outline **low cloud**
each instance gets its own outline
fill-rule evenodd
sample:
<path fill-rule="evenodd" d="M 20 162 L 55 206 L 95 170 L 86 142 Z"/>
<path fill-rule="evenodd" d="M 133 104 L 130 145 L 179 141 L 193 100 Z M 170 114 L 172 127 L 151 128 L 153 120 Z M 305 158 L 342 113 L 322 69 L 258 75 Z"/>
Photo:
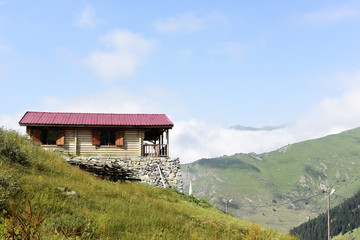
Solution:
<path fill-rule="evenodd" d="M 199 16 L 192 12 L 186 12 L 184 13 L 180 13 L 162 20 L 159 20 L 154 23 L 154 27 L 159 31 L 169 33 L 188 32 L 197 31 L 211 26 L 215 24 L 224 23 L 224 17 L 219 14 L 211 14 L 203 16 Z"/>
<path fill-rule="evenodd" d="M 225 155 L 230 155 L 242 152 L 246 153 L 249 152 L 261 152 L 270 151 L 294 141 L 294 137 L 288 132 L 288 129 L 283 129 L 271 131 L 240 131 L 233 129 L 204 122 L 193 120 L 190 121 L 176 122 L 174 129 L 172 132 L 171 145 L 171 156 L 179 156 L 182 163 L 188 163 L 203 158 L 210 158 Z"/>
<path fill-rule="evenodd" d="M 83 28 L 84 27 L 94 27 L 101 21 L 97 18 L 95 9 L 90 5 L 87 5 L 81 12 L 77 14 L 75 20 L 74 24 L 75 26 Z"/>
<path fill-rule="evenodd" d="M 360 126 L 360 87 L 349 91 L 338 98 L 329 98 L 325 99 L 315 106 L 305 115 L 285 127 L 269 131 L 241 131 L 224 126 L 205 121 L 193 120 L 178 121 L 171 116 L 174 112 L 170 106 L 176 109 L 178 105 L 174 106 L 174 102 L 170 103 L 162 101 L 164 95 L 158 92 L 153 94 L 141 94 L 132 92 L 125 89 L 113 89 L 97 94 L 68 99 L 46 98 L 38 110 L 47 111 L 86 112 L 133 113 L 166 113 L 174 122 L 175 126 L 170 132 L 170 156 L 180 158 L 181 163 L 188 163 L 203 158 L 218 157 L 224 155 L 253 152 L 260 153 L 275 150 L 285 145 L 337 133 Z M 0 124 L 6 128 L 19 129 L 18 122 L 24 112 L 14 115 L 0 115 Z"/>
<path fill-rule="evenodd" d="M 172 132 L 171 151 L 171 156 L 180 156 L 181 162 L 184 163 L 192 162 L 201 158 L 207 158 L 216 157 L 224 155 L 231 155 L 237 153 L 245 153 L 254 152 L 259 153 L 271 151 L 279 148 L 285 145 L 338 133 L 353 128 L 360 127 L 360 88 L 356 88 L 344 93 L 341 97 L 335 98 L 327 98 L 309 110 L 309 112 L 292 123 L 282 128 L 271 131 L 241 131 L 223 126 L 195 120 L 179 122 L 176 122 Z"/>
<path fill-rule="evenodd" d="M 155 40 L 145 38 L 140 34 L 136 34 L 129 31 L 119 30 L 114 30 L 99 39 L 100 43 L 108 50 L 96 50 L 90 53 L 84 60 L 85 65 L 89 67 L 98 75 L 105 80 L 110 81 L 119 80 L 123 77 L 132 76 L 140 66 L 146 62 L 150 54 L 155 49 Z"/>
<path fill-rule="evenodd" d="M 359 6 L 351 3 L 350 4 L 346 4 L 324 8 L 319 10 L 307 13 L 304 14 L 297 19 L 299 23 L 304 24 L 314 24 L 331 23 L 344 21 L 356 18 L 360 17 L 359 16 L 360 11 Z"/>
<path fill-rule="evenodd" d="M 244 153 L 253 152 L 260 153 L 274 150 L 283 146 L 305 140 L 316 138 L 354 128 L 360 127 L 360 85 L 360 75 L 356 73 L 352 75 L 342 75 L 341 82 L 346 84 L 355 83 L 339 97 L 324 99 L 295 121 L 281 128 L 270 131 L 241 131 L 219 124 L 194 119 L 181 121 L 171 115 L 181 115 L 177 111 L 182 108 L 180 100 L 173 97 L 174 93 L 163 90 L 152 91 L 146 88 L 133 93 L 130 89 L 115 88 L 96 94 L 66 99 L 61 99 L 50 97 L 45 99 L 38 110 L 45 111 L 90 112 L 140 113 L 166 113 L 175 124 L 174 128 L 170 132 L 170 156 L 179 157 L 182 163 L 188 163 L 203 158 L 215 157 L 243 152 Z M 17 124 L 24 112 L 13 115 L 0 115 L 0 125 L 10 128 L 19 129 Z M 170 99 L 168 102 L 163 99 Z"/>

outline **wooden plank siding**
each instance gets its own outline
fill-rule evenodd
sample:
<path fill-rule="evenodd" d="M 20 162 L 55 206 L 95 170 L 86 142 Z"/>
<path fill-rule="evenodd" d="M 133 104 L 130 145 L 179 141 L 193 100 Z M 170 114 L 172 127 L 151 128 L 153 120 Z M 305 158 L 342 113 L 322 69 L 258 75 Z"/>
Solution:
<path fill-rule="evenodd" d="M 144 156 L 144 150 L 143 146 L 144 144 L 145 132 L 144 130 L 140 130 L 139 135 L 140 135 L 139 139 L 140 151 L 140 156 Z"/>
<path fill-rule="evenodd" d="M 124 146 L 94 146 L 92 143 L 92 129 L 78 129 L 78 154 L 81 155 L 92 155 L 90 156 L 97 155 L 132 156 L 141 156 L 141 146 L 139 143 L 140 132 L 138 129 L 124 130 Z"/>
<path fill-rule="evenodd" d="M 76 154 L 75 151 L 75 129 L 66 129 L 65 132 L 65 143 L 64 148 L 66 151 L 67 152 L 72 154 Z"/>
<path fill-rule="evenodd" d="M 143 149 L 142 147 L 144 135 L 144 130 L 140 129 L 124 129 L 124 141 L 123 146 L 94 146 L 92 143 L 92 133 L 93 129 L 89 128 L 90 129 L 77 128 L 77 149 L 75 146 L 75 128 L 66 128 L 65 131 L 65 141 L 63 146 L 53 145 L 42 145 L 44 149 L 53 150 L 60 150 L 67 153 L 75 155 L 98 156 L 104 155 L 109 156 L 143 156 Z M 26 131 L 29 138 L 32 138 L 31 133 L 31 129 L 29 126 Z"/>

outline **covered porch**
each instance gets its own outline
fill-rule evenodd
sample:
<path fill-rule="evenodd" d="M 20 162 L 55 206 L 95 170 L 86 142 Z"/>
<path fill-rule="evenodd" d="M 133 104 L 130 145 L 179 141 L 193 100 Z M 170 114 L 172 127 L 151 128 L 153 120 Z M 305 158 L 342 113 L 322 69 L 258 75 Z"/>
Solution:
<path fill-rule="evenodd" d="M 144 156 L 163 157 L 169 157 L 169 129 L 157 128 L 154 128 L 150 129 L 146 129 L 143 144 L 143 151 L 142 151 Z"/>

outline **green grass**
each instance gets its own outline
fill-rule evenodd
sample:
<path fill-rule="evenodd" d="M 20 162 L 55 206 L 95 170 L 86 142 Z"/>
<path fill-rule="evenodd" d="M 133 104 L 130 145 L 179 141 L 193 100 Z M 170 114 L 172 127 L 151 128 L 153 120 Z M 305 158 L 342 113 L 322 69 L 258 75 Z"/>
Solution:
<path fill-rule="evenodd" d="M 354 229 L 354 230 L 345 234 L 341 234 L 335 237 L 332 237 L 332 240 L 353 240 L 360 239 L 360 229 L 358 228 L 359 229 Z"/>
<path fill-rule="evenodd" d="M 158 188 L 144 184 L 128 182 L 117 183 L 99 179 L 91 174 L 65 163 L 60 154 L 43 150 L 41 147 L 20 136 L 16 132 L 0 129 L 0 208 L 6 212 L 2 213 L 4 218 L 0 227 L 0 234 L 5 234 L 4 226 L 11 216 L 10 205 L 11 202 L 20 213 L 29 198 L 35 214 L 42 209 L 44 216 L 48 215 L 39 231 L 44 239 L 59 239 L 59 232 L 67 226 L 74 228 L 82 224 L 86 223 L 80 230 L 80 235 L 86 239 L 295 239 L 258 225 L 237 219 L 213 207 L 206 201 L 187 196 L 174 190 Z M 75 191 L 76 195 L 67 195 L 71 191 Z"/>
<path fill-rule="evenodd" d="M 187 191 L 189 182 L 189 166 L 190 166 L 193 178 L 193 191 L 196 196 L 205 198 L 220 208 L 224 209 L 224 203 L 217 200 L 224 198 L 233 199 L 233 205 L 230 209 L 230 213 L 237 217 L 251 221 L 256 221 L 264 225 L 286 233 L 293 227 L 325 211 L 326 203 L 323 195 L 306 200 L 296 201 L 322 193 L 320 185 L 329 186 L 336 189 L 336 194 L 345 197 L 350 197 L 360 190 L 360 180 L 354 181 L 360 177 L 360 127 L 338 134 L 294 144 L 287 147 L 272 152 L 260 154 L 256 156 L 252 154 L 238 154 L 211 159 L 204 159 L 182 166 L 184 181 L 184 190 Z M 341 202 L 343 198 L 339 197 L 331 201 L 333 206 Z"/>

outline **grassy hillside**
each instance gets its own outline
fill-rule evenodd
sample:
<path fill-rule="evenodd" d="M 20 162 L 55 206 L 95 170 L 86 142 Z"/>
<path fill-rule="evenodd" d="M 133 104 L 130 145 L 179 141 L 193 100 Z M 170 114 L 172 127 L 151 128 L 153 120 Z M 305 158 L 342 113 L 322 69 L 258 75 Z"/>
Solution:
<path fill-rule="evenodd" d="M 200 201 L 169 189 L 154 188 L 144 184 L 132 183 L 118 183 L 102 180 L 64 162 L 60 154 L 45 151 L 40 147 L 11 131 L 5 131 L 0 128 L 0 206 L 3 211 L 0 227 L 0 233 L 3 239 L 14 228 L 22 223 L 30 223 L 31 218 L 33 226 L 41 226 L 35 232 L 41 235 L 40 239 L 65 239 L 67 235 L 72 238 L 97 239 L 294 239 L 269 229 L 265 229 L 255 224 L 236 219 L 214 208 L 205 201 Z M 27 217 L 23 210 L 31 212 Z M 16 220 L 16 214 L 24 216 Z M 45 219 L 43 223 L 39 224 L 41 217 Z M 32 209 L 29 208 L 28 201 L 32 204 Z M 19 230 L 14 233 L 21 234 Z"/>
<path fill-rule="evenodd" d="M 182 165 L 185 187 L 185 191 L 187 191 L 190 177 L 189 173 L 192 172 L 194 196 L 203 197 L 209 200 L 221 209 L 225 207 L 223 199 L 233 199 L 230 205 L 230 213 L 240 218 L 255 221 L 283 232 L 288 232 L 290 228 L 294 227 L 307 220 L 315 217 L 326 208 L 327 204 L 324 192 L 328 186 L 336 189 L 337 197 L 331 202 L 333 206 L 341 202 L 344 198 L 354 195 L 360 188 L 360 171 L 360 127 L 338 134 L 286 146 L 275 151 L 258 155 L 253 153 L 249 154 L 239 154 L 211 159 L 202 159 L 190 164 Z"/>
<path fill-rule="evenodd" d="M 332 238 L 332 240 L 353 240 L 360 239 L 360 228 L 358 228 L 354 230 L 345 234 L 341 234 L 337 236 Z"/>

